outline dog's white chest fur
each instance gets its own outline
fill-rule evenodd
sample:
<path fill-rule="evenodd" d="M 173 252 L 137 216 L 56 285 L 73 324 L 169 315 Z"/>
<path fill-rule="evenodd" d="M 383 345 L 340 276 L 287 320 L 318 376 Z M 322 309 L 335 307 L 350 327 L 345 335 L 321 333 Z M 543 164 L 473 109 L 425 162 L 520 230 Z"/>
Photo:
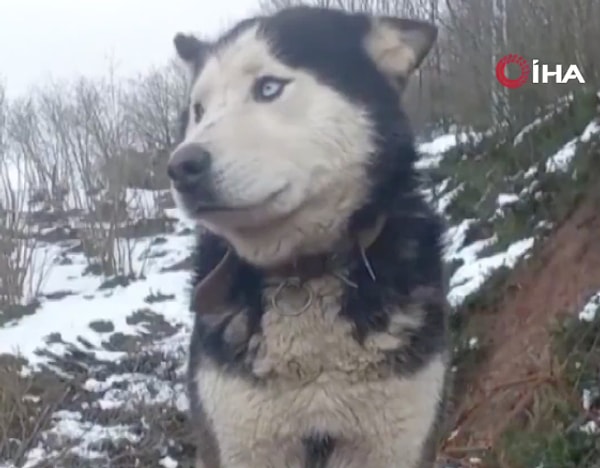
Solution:
<path fill-rule="evenodd" d="M 340 378 L 347 380 L 363 380 L 369 372 L 375 372 L 375 368 L 384 357 L 380 350 L 368 343 L 364 347 L 352 337 L 352 328 L 349 322 L 339 317 L 342 287 L 339 279 L 331 276 L 317 280 L 309 281 L 300 286 L 282 284 L 268 288 L 265 292 L 265 313 L 262 320 L 262 336 L 250 345 L 258 346 L 256 358 L 253 364 L 254 373 L 262 378 L 272 375 L 281 381 L 293 386 L 316 378 L 323 373 L 334 374 L 340 373 Z"/>
<path fill-rule="evenodd" d="M 223 466 L 232 467 L 300 467 L 302 458 L 301 439 L 312 434 L 328 434 L 356 449 L 335 452 L 331 466 L 368 466 L 372 468 L 413 467 L 419 457 L 420 443 L 426 436 L 436 413 L 436 404 L 441 394 L 445 366 L 441 359 L 435 359 L 418 373 L 406 378 L 380 375 L 379 365 L 384 359 L 383 350 L 401 345 L 401 338 L 383 333 L 368 337 L 365 343 L 360 344 L 353 338 L 351 325 L 339 316 L 341 295 L 340 279 L 332 277 L 308 282 L 305 289 L 272 287 L 266 290 L 261 336 L 253 338 L 251 345 L 255 347 L 254 373 L 265 382 L 257 383 L 224 372 L 206 363 L 197 372 L 199 398 L 219 440 Z M 377 460 L 368 458 L 361 461 L 361 454 L 377 453 Z M 336 465 L 335 456 L 352 458 L 347 465 L 341 458 Z M 283 458 L 272 461 L 274 452 Z M 398 464 L 398 460 L 405 460 L 405 464 Z"/>

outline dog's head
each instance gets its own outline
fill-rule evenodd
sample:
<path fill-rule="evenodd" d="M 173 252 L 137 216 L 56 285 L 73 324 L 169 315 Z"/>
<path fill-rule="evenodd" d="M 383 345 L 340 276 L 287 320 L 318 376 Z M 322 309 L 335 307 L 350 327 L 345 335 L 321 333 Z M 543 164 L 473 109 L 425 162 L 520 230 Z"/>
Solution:
<path fill-rule="evenodd" d="M 404 83 L 425 57 L 435 40 L 436 28 L 428 23 L 412 20 L 370 16 L 316 8 L 298 7 L 281 11 L 271 16 L 258 17 L 242 21 L 215 42 L 204 42 L 190 35 L 178 34 L 174 41 L 178 55 L 188 66 L 191 78 L 189 102 L 184 123 L 184 139 L 171 156 L 169 170 L 175 196 L 180 207 L 208 229 L 226 238 L 243 257 L 260 266 L 285 260 L 296 255 L 326 249 L 344 234 L 351 216 L 373 199 L 373 187 L 381 182 L 373 179 L 372 168 L 388 158 L 388 176 L 401 166 L 410 171 L 411 155 L 397 154 L 394 142 L 401 140 L 405 124 L 399 102 Z"/>

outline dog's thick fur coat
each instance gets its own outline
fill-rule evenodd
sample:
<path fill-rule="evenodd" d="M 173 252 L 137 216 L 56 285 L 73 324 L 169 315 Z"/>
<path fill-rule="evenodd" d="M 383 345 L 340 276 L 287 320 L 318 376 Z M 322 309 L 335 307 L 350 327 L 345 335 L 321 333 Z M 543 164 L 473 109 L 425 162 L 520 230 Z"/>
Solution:
<path fill-rule="evenodd" d="M 190 102 L 184 117 L 184 139 L 172 155 L 169 170 L 178 204 L 200 225 L 194 283 L 201 286 L 227 254 L 230 259 L 225 294 L 207 310 L 201 299 L 192 337 L 189 366 L 191 417 L 199 433 L 197 468 L 431 468 L 435 453 L 435 427 L 441 413 L 447 370 L 446 308 L 441 249 L 442 224 L 421 196 L 414 166 L 416 154 L 410 129 L 399 100 L 406 81 L 421 62 L 435 41 L 436 29 L 428 23 L 299 6 L 241 22 L 212 44 L 181 33 L 174 39 L 178 55 L 190 66 Z M 324 259 L 320 272 L 304 276 L 295 263 L 311 257 Z"/>

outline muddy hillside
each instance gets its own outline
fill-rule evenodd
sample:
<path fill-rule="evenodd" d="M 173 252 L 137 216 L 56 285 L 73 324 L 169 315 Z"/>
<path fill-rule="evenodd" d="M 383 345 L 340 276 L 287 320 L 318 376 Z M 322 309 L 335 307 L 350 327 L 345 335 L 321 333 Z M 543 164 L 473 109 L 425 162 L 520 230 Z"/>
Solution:
<path fill-rule="evenodd" d="M 449 232 L 447 258 L 451 274 L 450 301 L 453 307 L 456 385 L 448 433 L 440 448 L 440 460 L 453 466 L 480 467 L 598 468 L 600 461 L 600 335 L 600 129 L 598 95 L 568 96 L 541 114 L 539 118 L 517 132 L 464 135 L 464 142 L 423 163 L 434 188 L 429 194 L 452 227 Z"/>

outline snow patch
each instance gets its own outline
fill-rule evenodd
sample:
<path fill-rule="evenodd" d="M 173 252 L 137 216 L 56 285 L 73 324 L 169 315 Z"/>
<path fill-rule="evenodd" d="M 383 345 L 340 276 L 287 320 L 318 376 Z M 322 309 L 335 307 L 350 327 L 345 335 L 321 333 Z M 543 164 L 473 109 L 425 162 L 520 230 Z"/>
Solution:
<path fill-rule="evenodd" d="M 431 155 L 439 155 L 448 151 L 457 145 L 460 141 L 460 137 L 456 134 L 445 134 L 435 138 L 434 140 L 419 145 L 419 152 Z"/>
<path fill-rule="evenodd" d="M 466 298 L 477 291 L 494 271 L 504 266 L 511 268 L 514 267 L 518 260 L 524 256 L 534 245 L 534 238 L 527 238 L 516 242 L 509 246 L 506 251 L 488 257 L 476 258 L 477 253 L 487 246 L 493 243 L 492 239 L 485 241 L 479 241 L 465 248 L 456 255 L 456 257 L 461 257 L 465 260 L 463 265 L 454 273 L 450 281 L 450 292 L 448 298 L 451 305 L 456 307 L 462 304 Z"/>
<path fill-rule="evenodd" d="M 167 456 L 160 460 L 159 463 L 162 467 L 167 468 L 177 468 L 179 465 L 177 461 L 172 458 Z"/>
<path fill-rule="evenodd" d="M 582 142 L 588 142 L 596 133 L 600 132 L 600 126 L 597 121 L 591 121 L 586 127 L 582 133 L 582 135 L 573 139 L 568 142 L 546 162 L 546 172 L 555 172 L 559 171 L 564 172 L 568 169 L 572 161 L 576 154 L 578 144 Z"/>
<path fill-rule="evenodd" d="M 580 429 L 583 432 L 588 435 L 594 435 L 598 434 L 599 430 L 599 427 L 595 420 L 590 420 L 581 426 Z"/>
<path fill-rule="evenodd" d="M 576 138 L 571 140 L 562 147 L 559 151 L 549 158 L 546 164 L 546 171 L 549 172 L 559 172 L 557 171 L 566 172 L 570 164 L 576 153 L 578 139 Z"/>
<path fill-rule="evenodd" d="M 519 199 L 518 195 L 514 194 L 506 194 L 502 193 L 498 195 L 497 200 L 497 206 L 502 207 L 516 203 L 520 200 Z"/>
<path fill-rule="evenodd" d="M 551 111 L 544 114 L 523 127 L 513 140 L 513 146 L 516 146 L 521 143 L 527 134 L 539 127 L 550 120 L 558 114 L 565 110 L 574 97 L 572 93 L 570 93 L 558 100 L 557 105 L 554 106 Z"/>
<path fill-rule="evenodd" d="M 592 121 L 584 130 L 581 136 L 580 137 L 580 141 L 585 142 L 589 142 L 589 141 L 595 134 L 600 132 L 600 123 L 597 121 Z"/>
<path fill-rule="evenodd" d="M 594 321 L 597 313 L 600 308 L 600 291 L 599 293 L 594 294 L 582 309 L 579 313 L 579 319 L 583 321 L 590 322 Z"/>
<path fill-rule="evenodd" d="M 431 141 L 425 142 L 418 145 L 418 151 L 423 156 L 416 162 L 415 167 L 420 170 L 438 167 L 443 159 L 445 153 L 460 144 L 471 141 L 476 142 L 481 140 L 482 135 L 472 132 L 464 132 L 460 133 L 452 133 L 440 135 Z"/>
<path fill-rule="evenodd" d="M 149 274 L 144 281 L 134 281 L 126 287 L 119 286 L 108 292 L 98 290 L 88 291 L 89 296 L 74 295 L 68 296 L 59 301 L 45 300 L 35 314 L 24 317 L 17 323 L 0 329 L 0 353 L 17 354 L 27 359 L 32 366 L 46 363 L 46 358 L 40 356 L 39 351 L 43 348 L 47 348 L 47 338 L 52 334 L 60 335 L 62 343 L 57 343 L 55 351 L 62 350 L 66 352 L 68 343 L 76 343 L 83 339 L 92 345 L 98 357 L 102 356 L 108 359 L 120 359 L 124 353 L 107 351 L 103 349 L 105 337 L 90 327 L 90 322 L 111 322 L 116 330 L 125 334 L 134 335 L 146 332 L 142 325 L 132 325 L 128 319 L 135 311 L 149 308 L 145 298 L 157 292 L 177 299 L 152 304 L 152 310 L 176 324 L 190 324 L 190 317 L 183 313 L 187 308 L 187 293 L 189 273 L 183 272 L 155 273 Z M 67 285 L 76 281 L 67 281 Z"/>

